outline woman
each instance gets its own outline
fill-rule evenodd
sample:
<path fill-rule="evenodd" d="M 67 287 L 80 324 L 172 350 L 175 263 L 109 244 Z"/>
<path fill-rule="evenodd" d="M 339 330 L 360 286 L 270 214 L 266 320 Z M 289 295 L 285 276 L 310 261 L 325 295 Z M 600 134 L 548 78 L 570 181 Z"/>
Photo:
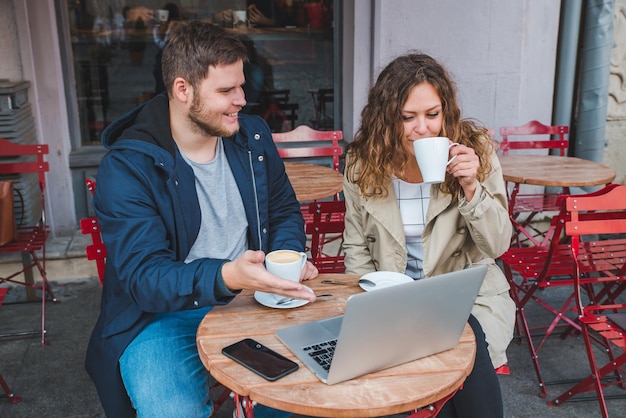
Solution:
<path fill-rule="evenodd" d="M 486 130 L 470 120 L 461 119 L 454 85 L 444 67 L 428 55 L 412 53 L 393 60 L 381 73 L 369 94 L 354 141 L 348 145 L 344 184 L 346 207 L 344 242 L 346 273 L 363 274 L 377 270 L 402 272 L 416 279 L 462 269 L 478 264 L 487 264 L 489 269 L 468 320 L 476 335 L 477 351 L 474 369 L 462 388 L 446 406 L 441 416 L 500 417 L 503 413 L 499 383 L 494 369 L 507 363 L 506 349 L 512 337 L 515 317 L 515 306 L 508 293 L 508 283 L 495 261 L 509 246 L 512 229 L 508 216 L 506 192 L 500 165 Z M 448 165 L 445 181 L 440 184 L 425 184 L 415 157 L 412 142 L 432 136 L 443 136 L 460 145 L 450 147 L 449 155 L 457 157 Z"/>

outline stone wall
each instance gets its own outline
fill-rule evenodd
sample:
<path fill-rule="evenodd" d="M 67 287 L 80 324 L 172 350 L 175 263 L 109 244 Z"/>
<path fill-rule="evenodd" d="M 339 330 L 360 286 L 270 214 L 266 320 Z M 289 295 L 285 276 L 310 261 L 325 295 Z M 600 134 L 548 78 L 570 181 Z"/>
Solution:
<path fill-rule="evenodd" d="M 12 0 L 0 0 L 0 51 L 2 58 L 0 61 L 0 79 L 8 79 L 12 81 L 18 81 L 23 79 L 22 66 L 18 38 L 18 32 L 16 22 L 14 5 Z"/>
<path fill-rule="evenodd" d="M 607 146 L 604 153 L 604 163 L 612 167 L 617 172 L 615 183 L 626 184 L 626 67 L 626 0 L 615 0 L 614 30 L 614 44 L 611 56 L 611 71 L 609 83 L 609 94 L 606 133 Z"/>

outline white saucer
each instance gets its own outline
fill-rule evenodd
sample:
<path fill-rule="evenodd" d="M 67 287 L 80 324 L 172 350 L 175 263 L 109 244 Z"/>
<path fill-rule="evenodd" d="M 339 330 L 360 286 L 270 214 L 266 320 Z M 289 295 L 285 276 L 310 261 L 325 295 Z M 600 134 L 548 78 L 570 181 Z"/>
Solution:
<path fill-rule="evenodd" d="M 366 279 L 376 284 L 374 286 L 370 285 L 361 283 L 359 285 L 363 290 L 368 291 L 378 290 L 379 289 L 413 281 L 411 277 L 401 273 L 388 271 L 375 271 L 364 275 L 360 278 Z"/>
<path fill-rule="evenodd" d="M 266 307 L 282 309 L 287 309 L 299 307 L 303 306 L 309 303 L 309 300 L 304 300 L 294 299 L 292 302 L 279 305 L 277 305 L 277 299 L 275 294 L 268 293 L 257 291 L 254 294 L 255 300 Z M 312 293 L 312 289 L 307 286 L 303 286 Z"/>

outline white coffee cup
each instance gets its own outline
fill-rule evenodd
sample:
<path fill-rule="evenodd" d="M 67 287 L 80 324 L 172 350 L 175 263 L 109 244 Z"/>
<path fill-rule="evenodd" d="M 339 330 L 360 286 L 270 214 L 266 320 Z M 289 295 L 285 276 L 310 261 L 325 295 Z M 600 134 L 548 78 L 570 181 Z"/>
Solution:
<path fill-rule="evenodd" d="M 233 24 L 233 28 L 244 28 L 246 27 L 247 19 L 247 11 L 245 10 L 234 10 L 232 12 Z"/>
<path fill-rule="evenodd" d="M 169 10 L 165 9 L 157 9 L 156 12 L 156 17 L 159 22 L 167 22 L 169 15 Z"/>
<path fill-rule="evenodd" d="M 299 282 L 300 278 L 301 272 L 307 260 L 307 255 L 303 252 L 299 252 L 291 250 L 275 250 L 266 255 L 265 262 L 266 269 L 271 273 L 279 277 L 292 281 Z"/>
<path fill-rule="evenodd" d="M 454 146 L 458 145 L 458 143 L 451 143 L 448 137 L 429 137 L 413 141 L 413 147 L 418 165 L 421 172 L 424 183 L 439 183 L 444 182 L 447 165 L 453 161 L 456 155 L 449 159 L 449 149 Z"/>
<path fill-rule="evenodd" d="M 271 273 L 282 278 L 299 283 L 301 272 L 305 265 L 307 260 L 307 255 L 303 252 L 299 252 L 291 250 L 275 250 L 266 255 L 265 262 L 266 269 Z M 275 301 L 284 299 L 283 295 L 271 294 Z"/>

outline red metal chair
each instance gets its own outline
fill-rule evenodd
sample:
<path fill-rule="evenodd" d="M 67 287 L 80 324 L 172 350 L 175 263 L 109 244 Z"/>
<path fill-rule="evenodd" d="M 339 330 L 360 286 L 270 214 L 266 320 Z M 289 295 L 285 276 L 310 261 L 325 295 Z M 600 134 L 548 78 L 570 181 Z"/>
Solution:
<path fill-rule="evenodd" d="M 547 212 L 560 211 L 556 203 L 556 199 L 559 194 L 569 194 L 569 188 L 564 188 L 561 193 L 530 193 L 520 194 L 519 184 L 515 183 L 506 188 L 509 192 L 509 209 L 510 217 L 514 227 L 514 234 L 512 238 L 512 243 L 518 246 L 525 245 L 545 245 L 550 235 L 554 230 L 554 225 L 550 226 L 547 231 L 536 228 L 531 223 L 537 214 Z M 569 132 L 569 128 L 565 126 L 548 126 L 534 120 L 520 126 L 506 127 L 500 127 L 501 142 L 499 144 L 499 151 L 504 155 L 508 155 L 509 151 L 516 150 L 536 150 L 541 149 L 548 150 L 552 149 L 557 150 L 561 156 L 565 156 L 569 143 L 565 137 Z M 558 137 L 551 140 L 551 136 Z"/>
<path fill-rule="evenodd" d="M 341 130 L 329 131 L 323 131 L 315 130 L 305 125 L 300 125 L 292 131 L 272 134 L 274 142 L 276 143 L 280 156 L 284 159 L 294 159 L 298 161 L 310 161 L 314 162 L 324 158 L 332 158 L 332 168 L 337 171 L 340 171 L 340 157 L 343 153 L 343 147 L 339 143 L 343 138 L 343 134 Z M 309 224 L 313 222 L 314 212 L 310 211 L 311 206 L 308 202 L 301 204 L 301 211 L 303 215 L 305 223 L 305 229 L 307 229 Z M 328 240 L 322 234 L 321 239 L 323 249 L 323 244 L 336 240 L 338 236 L 334 234 L 333 238 Z M 338 212 L 333 215 L 336 221 L 344 219 Z M 334 196 L 335 201 L 341 200 L 340 194 Z"/>
<path fill-rule="evenodd" d="M 46 221 L 45 212 L 45 187 L 46 183 L 45 174 L 50 168 L 44 157 L 50 152 L 47 144 L 20 144 L 0 138 L 0 177 L 14 182 L 14 187 L 23 198 L 24 205 L 15 212 L 20 214 L 17 224 L 18 230 L 18 238 L 11 242 L 0 247 L 0 254 L 21 254 L 22 265 L 21 269 L 5 277 L 0 277 L 0 283 L 8 282 L 25 286 L 29 295 L 29 299 L 33 298 L 32 289 L 41 289 L 41 343 L 46 346 L 45 311 L 46 291 L 50 296 L 53 302 L 57 302 L 47 277 L 45 266 L 46 258 L 46 241 L 49 231 Z M 40 285 L 34 282 L 33 270 L 38 271 L 42 280 Z M 19 335 L 40 334 L 36 332 L 19 333 Z M 23 281 L 17 279 L 21 274 L 25 275 Z M 12 336 L 3 333 L 3 337 Z"/>
<path fill-rule="evenodd" d="M 92 243 L 86 247 L 86 255 L 88 260 L 96 261 L 98 276 L 101 285 L 103 285 L 104 275 L 106 261 L 106 249 L 102 240 L 100 227 L 97 219 L 95 216 L 81 219 L 80 224 L 81 232 L 86 235 L 91 235 Z M 85 182 L 89 191 L 91 192 L 92 196 L 95 191 L 96 181 L 91 179 L 85 179 Z"/>
<path fill-rule="evenodd" d="M 574 263 L 574 286 L 576 311 L 591 371 L 590 375 L 583 379 L 548 404 L 556 406 L 582 393 L 595 391 L 603 417 L 608 417 L 608 413 L 603 388 L 610 385 L 619 385 L 622 389 L 626 389 L 626 382 L 624 378 L 626 359 L 626 303 L 617 301 L 617 297 L 626 286 L 626 203 L 626 186 L 620 185 L 601 195 L 567 197 L 565 204 L 569 217 L 565 222 L 565 233 L 571 240 L 571 258 Z M 603 365 L 599 365 L 594 353 L 594 343 L 599 343 L 609 357 Z M 595 293 L 590 295 L 587 289 L 591 284 L 602 292 L 601 298 Z M 616 315 L 613 321 L 610 316 Z"/>
<path fill-rule="evenodd" d="M 311 261 L 318 269 L 320 273 L 345 273 L 344 258 L 341 252 L 341 246 L 338 247 L 337 252 L 331 254 L 324 251 L 324 245 L 328 244 L 329 240 L 343 238 L 345 212 L 345 200 L 339 200 L 337 201 L 321 201 L 311 203 L 308 210 L 313 213 L 313 217 L 312 221 L 306 224 L 306 233 L 311 236 Z"/>
<path fill-rule="evenodd" d="M 100 227 L 96 217 L 90 217 L 88 218 L 84 218 L 80 220 L 80 224 L 81 232 L 86 235 L 91 235 L 92 243 L 86 247 L 86 255 L 88 260 L 96 261 L 98 276 L 101 285 L 103 285 L 106 254 L 106 249 L 102 241 Z"/>
<path fill-rule="evenodd" d="M 573 286 L 576 279 L 575 262 L 571 255 L 571 245 L 567 240 L 563 240 L 564 227 L 570 216 L 565 206 L 566 194 L 557 198 L 557 204 L 561 209 L 554 218 L 555 230 L 548 245 L 525 247 L 511 247 L 501 258 L 503 269 L 510 286 L 510 293 L 517 306 L 516 325 L 520 336 L 525 338 L 527 343 L 541 392 L 540 396 L 547 397 L 546 383 L 541 375 L 538 353 L 547 339 L 557 330 L 563 330 L 562 337 L 575 330 L 580 331 L 580 324 L 570 313 L 575 295 Z M 534 324 L 531 328 L 526 312 L 530 301 L 553 315 L 553 320 L 548 324 Z M 558 307 L 547 302 L 546 293 L 551 287 L 570 287 L 571 291 Z M 582 283 L 588 296 L 602 300 L 612 297 L 608 289 L 597 290 L 593 288 L 591 279 L 584 279 Z M 603 195 L 620 186 L 612 184 L 596 192 L 585 195 L 591 197 Z"/>

